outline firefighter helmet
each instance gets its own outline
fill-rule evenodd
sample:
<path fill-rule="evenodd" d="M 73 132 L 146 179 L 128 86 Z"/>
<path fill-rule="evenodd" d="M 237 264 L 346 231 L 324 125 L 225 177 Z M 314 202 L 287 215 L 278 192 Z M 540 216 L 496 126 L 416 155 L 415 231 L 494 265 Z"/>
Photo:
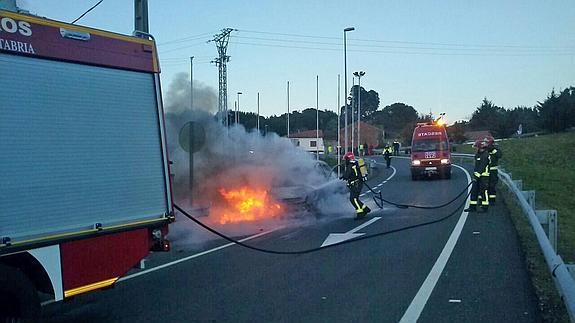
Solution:
<path fill-rule="evenodd" d="M 484 139 L 477 139 L 474 144 L 474 147 L 478 149 L 484 149 L 488 146 L 488 142 L 486 138 L 482 138 Z"/>
<path fill-rule="evenodd" d="M 353 152 L 349 151 L 343 156 L 343 159 L 347 161 L 348 160 L 355 160 L 355 156 L 354 156 Z"/>
<path fill-rule="evenodd" d="M 484 140 L 487 141 L 487 145 L 489 146 L 493 146 L 494 142 L 494 137 L 490 136 L 492 135 L 487 135 L 489 136 L 486 136 Z"/>

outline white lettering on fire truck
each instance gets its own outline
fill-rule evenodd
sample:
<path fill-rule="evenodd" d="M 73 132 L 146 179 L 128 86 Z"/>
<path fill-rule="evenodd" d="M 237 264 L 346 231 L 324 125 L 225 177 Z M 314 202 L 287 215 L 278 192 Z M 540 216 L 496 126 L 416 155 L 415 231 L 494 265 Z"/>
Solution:
<path fill-rule="evenodd" d="M 36 54 L 33 47 L 31 43 L 22 42 L 18 41 L 11 40 L 7 40 L 0 38 L 0 49 L 8 51 L 12 51 L 21 53 L 32 54 Z"/>
<path fill-rule="evenodd" d="M 442 133 L 440 132 L 420 132 L 422 133 L 418 133 L 418 137 L 429 136 L 441 136 Z"/>
<path fill-rule="evenodd" d="M 14 33 L 18 32 L 23 36 L 30 37 L 32 34 L 31 24 L 25 21 L 15 21 L 14 19 L 7 17 L 0 17 L 0 32 Z"/>

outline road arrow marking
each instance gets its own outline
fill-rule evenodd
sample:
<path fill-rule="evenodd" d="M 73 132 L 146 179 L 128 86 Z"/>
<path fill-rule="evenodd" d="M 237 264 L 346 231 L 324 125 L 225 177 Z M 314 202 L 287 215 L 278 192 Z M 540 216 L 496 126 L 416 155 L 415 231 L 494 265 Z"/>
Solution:
<path fill-rule="evenodd" d="M 323 247 L 341 242 L 355 238 L 364 235 L 364 233 L 355 233 L 358 231 L 368 226 L 381 219 L 381 217 L 374 217 L 372 219 L 345 233 L 332 233 L 328 235 L 328 236 L 322 244 L 321 247 Z"/>

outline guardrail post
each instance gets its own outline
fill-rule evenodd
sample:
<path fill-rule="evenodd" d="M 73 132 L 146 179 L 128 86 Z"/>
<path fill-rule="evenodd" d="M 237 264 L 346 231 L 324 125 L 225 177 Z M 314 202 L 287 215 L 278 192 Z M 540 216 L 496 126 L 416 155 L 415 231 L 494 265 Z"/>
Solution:
<path fill-rule="evenodd" d="M 535 210 L 535 191 L 531 190 L 527 191 L 521 191 L 528 203 L 533 210 Z"/>
<path fill-rule="evenodd" d="M 552 244 L 553 248 L 557 254 L 557 250 L 558 244 L 557 246 L 558 230 L 558 215 L 556 210 L 552 210 L 548 213 L 549 221 L 548 234 L 551 245 Z"/>
<path fill-rule="evenodd" d="M 547 235 L 550 242 L 555 252 L 557 253 L 557 248 L 558 226 L 558 215 L 556 210 L 536 210 L 535 212 L 537 217 L 539 221 L 542 225 L 547 225 L 548 230 L 547 231 Z"/>

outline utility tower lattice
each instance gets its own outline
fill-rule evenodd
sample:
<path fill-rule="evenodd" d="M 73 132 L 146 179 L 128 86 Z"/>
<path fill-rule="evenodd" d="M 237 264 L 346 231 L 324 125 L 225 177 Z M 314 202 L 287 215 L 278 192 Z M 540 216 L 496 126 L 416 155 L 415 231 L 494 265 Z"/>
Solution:
<path fill-rule="evenodd" d="M 228 126 L 227 89 L 227 68 L 226 64 L 229 60 L 230 56 L 226 55 L 230 34 L 236 29 L 228 28 L 224 28 L 220 34 L 214 35 L 213 39 L 209 41 L 214 43 L 215 41 L 219 56 L 213 61 L 219 69 L 219 77 L 218 116 L 219 120 L 224 126 Z"/>

